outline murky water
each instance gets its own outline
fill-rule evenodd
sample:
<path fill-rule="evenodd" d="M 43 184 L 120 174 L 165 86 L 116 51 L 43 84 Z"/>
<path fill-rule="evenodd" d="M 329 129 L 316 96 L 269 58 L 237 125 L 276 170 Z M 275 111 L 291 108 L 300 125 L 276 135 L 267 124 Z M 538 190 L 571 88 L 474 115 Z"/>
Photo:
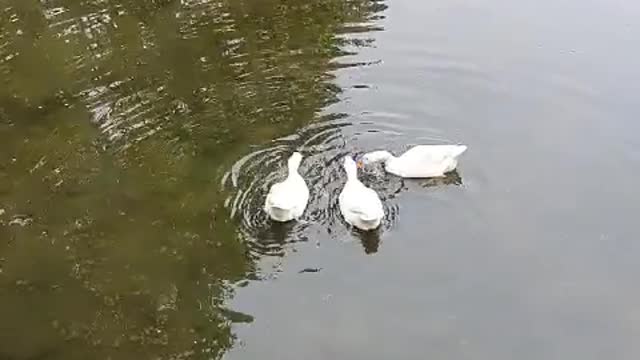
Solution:
<path fill-rule="evenodd" d="M 426 359 L 637 359 L 640 355 L 639 234 L 636 217 L 640 212 L 639 83 L 640 4 L 622 1 L 545 1 L 528 4 L 497 1 L 335 0 L 319 1 L 123 0 L 1 0 L 0 9 L 0 359 Z M 337 209 L 337 197 L 344 180 L 341 157 L 383 147 L 397 153 L 416 143 L 459 143 L 470 145 L 457 172 L 440 180 L 403 181 L 372 167 L 360 176 L 383 197 L 387 216 L 379 233 L 364 234 L 348 229 Z M 311 201 L 302 221 L 279 226 L 270 223 L 260 209 L 268 187 L 284 175 L 284 161 L 294 149 L 306 155 L 301 170 L 311 187 Z"/>

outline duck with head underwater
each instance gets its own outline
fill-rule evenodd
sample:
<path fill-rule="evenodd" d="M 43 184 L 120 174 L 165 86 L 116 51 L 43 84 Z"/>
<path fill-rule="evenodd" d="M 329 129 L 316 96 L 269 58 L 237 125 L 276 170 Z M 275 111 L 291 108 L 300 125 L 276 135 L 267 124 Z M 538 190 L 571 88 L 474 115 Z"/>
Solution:
<path fill-rule="evenodd" d="M 401 155 L 397 157 L 385 150 L 369 152 L 362 156 L 357 163 L 361 166 L 378 162 L 383 162 L 387 172 L 403 178 L 420 178 L 443 177 L 447 173 L 456 169 L 458 162 L 458 158 L 467 150 L 467 146 L 463 145 L 419 145 L 413 147 Z"/>

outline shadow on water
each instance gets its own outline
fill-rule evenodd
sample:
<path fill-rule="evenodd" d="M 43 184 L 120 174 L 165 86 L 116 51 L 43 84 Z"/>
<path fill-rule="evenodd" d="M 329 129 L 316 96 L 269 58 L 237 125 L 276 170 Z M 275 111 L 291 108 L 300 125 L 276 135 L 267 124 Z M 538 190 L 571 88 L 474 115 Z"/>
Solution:
<path fill-rule="evenodd" d="M 155 358 L 159 359 L 218 358 L 234 344 L 231 323 L 253 321 L 250 315 L 238 313 L 224 306 L 236 287 L 255 277 L 257 261 L 262 257 L 281 256 L 315 226 L 336 221 L 334 209 L 328 211 L 338 189 L 326 185 L 341 177 L 338 159 L 347 153 L 339 132 L 350 123 L 341 115 L 318 116 L 322 108 L 336 100 L 341 89 L 332 83 L 332 69 L 360 65 L 342 62 L 340 57 L 371 42 L 349 34 L 381 30 L 372 24 L 386 5 L 374 0 L 290 1 L 285 3 L 266 1 L 85 1 L 55 0 L 43 2 L 7 0 L 0 16 L 0 239 L 0 295 L 0 359 Z M 314 189 L 322 189 L 303 222 L 274 227 L 255 209 L 266 187 L 282 176 L 281 162 L 295 148 L 308 155 L 304 166 Z"/>

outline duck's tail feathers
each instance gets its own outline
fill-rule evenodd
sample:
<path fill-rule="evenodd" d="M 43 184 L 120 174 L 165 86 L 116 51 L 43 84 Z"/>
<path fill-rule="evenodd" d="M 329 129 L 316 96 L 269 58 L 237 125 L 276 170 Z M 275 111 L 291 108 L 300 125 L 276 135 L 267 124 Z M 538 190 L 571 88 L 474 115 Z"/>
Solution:
<path fill-rule="evenodd" d="M 291 215 L 291 211 L 288 209 L 284 209 L 276 207 L 271 207 L 269 212 L 272 218 L 279 221 L 286 221 L 290 219 Z"/>
<path fill-rule="evenodd" d="M 289 211 L 295 207 L 294 203 L 289 199 L 277 198 L 275 199 L 270 199 L 269 206 L 272 208 L 276 208 L 285 211 Z"/>
<path fill-rule="evenodd" d="M 362 214 L 359 216 L 361 221 L 366 222 L 374 222 L 378 220 L 379 218 L 378 216 L 370 214 Z"/>
<path fill-rule="evenodd" d="M 456 158 L 463 154 L 467 149 L 468 147 L 465 145 L 458 145 L 453 149 L 452 154 L 453 157 Z"/>
<path fill-rule="evenodd" d="M 359 223 L 357 227 L 363 230 L 371 230 L 377 228 L 380 224 L 382 219 L 380 217 L 376 216 L 369 216 L 365 217 L 360 217 L 360 219 Z"/>
<path fill-rule="evenodd" d="M 384 216 L 384 214 L 380 214 L 376 212 L 366 211 L 360 211 L 356 210 L 355 212 L 356 212 L 359 218 L 362 222 L 370 223 L 374 223 Z"/>

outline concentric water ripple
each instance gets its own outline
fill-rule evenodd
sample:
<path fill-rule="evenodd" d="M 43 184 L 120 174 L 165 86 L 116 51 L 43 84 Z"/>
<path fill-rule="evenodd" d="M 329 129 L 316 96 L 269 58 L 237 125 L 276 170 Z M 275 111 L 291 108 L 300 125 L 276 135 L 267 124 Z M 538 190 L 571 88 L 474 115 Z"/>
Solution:
<path fill-rule="evenodd" d="M 238 160 L 223 177 L 222 186 L 231 192 L 225 203 L 230 212 L 231 217 L 238 220 L 241 236 L 249 243 L 251 252 L 256 256 L 265 255 L 281 256 L 285 254 L 287 245 L 311 240 L 312 234 L 319 232 L 329 234 L 330 238 L 342 240 L 349 236 L 350 229 L 341 216 L 338 205 L 338 197 L 346 178 L 343 168 L 343 158 L 348 155 L 356 155 L 346 148 L 341 129 L 352 125 L 342 119 L 321 121 L 306 127 L 294 134 L 274 141 L 267 146 L 251 153 Z M 300 221 L 284 224 L 275 223 L 269 220 L 263 209 L 263 203 L 270 186 L 286 177 L 286 160 L 294 150 L 301 152 L 304 156 L 300 170 L 310 189 L 310 200 L 306 211 Z M 383 201 L 386 216 L 381 229 L 375 234 L 365 234 L 358 231 L 353 232 L 363 241 L 366 252 L 369 243 L 376 244 L 369 247 L 376 248 L 380 238 L 372 240 L 382 232 L 390 230 L 398 217 L 399 209 L 393 199 L 403 188 L 403 181 L 390 181 L 386 178 L 366 172 L 361 174 L 361 180 L 377 191 Z"/>

